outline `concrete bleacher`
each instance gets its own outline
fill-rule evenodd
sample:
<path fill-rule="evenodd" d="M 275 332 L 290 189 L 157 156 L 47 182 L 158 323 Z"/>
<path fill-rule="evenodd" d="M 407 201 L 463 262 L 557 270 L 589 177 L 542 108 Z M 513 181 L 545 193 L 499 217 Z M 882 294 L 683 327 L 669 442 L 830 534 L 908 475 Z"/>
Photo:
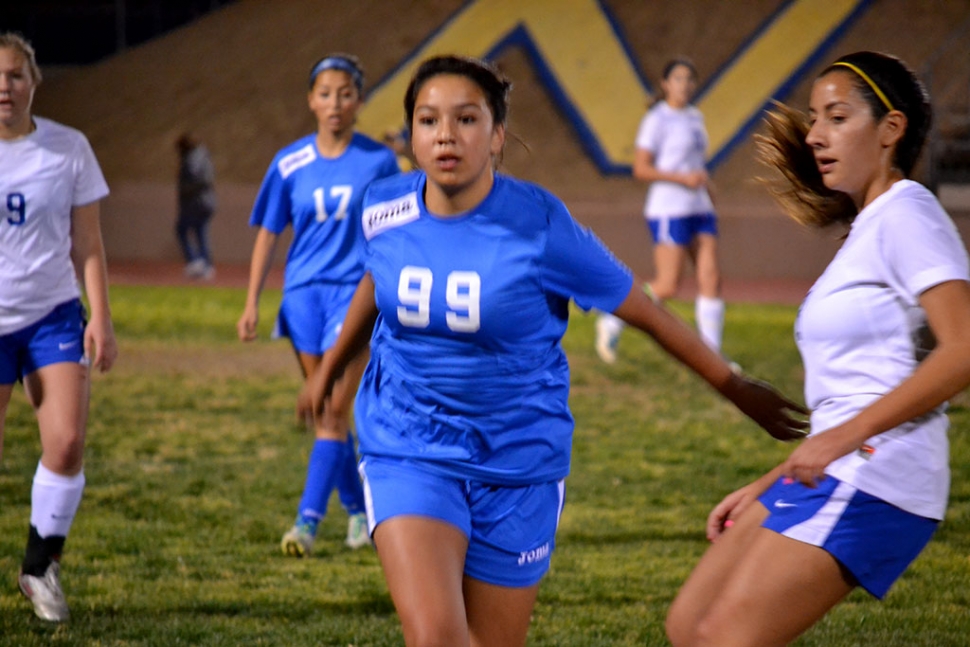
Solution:
<path fill-rule="evenodd" d="M 634 132 L 627 133 L 667 57 L 686 53 L 694 59 L 705 82 L 726 74 L 771 18 L 792 7 L 810 7 L 794 0 L 749 0 L 744 3 L 711 3 L 704 0 L 636 4 L 619 0 L 535 0 L 525 3 L 503 0 L 447 0 L 409 5 L 408 12 L 382 0 L 335 1 L 289 0 L 284 3 L 239 0 L 177 31 L 96 64 L 51 75 L 36 95 L 35 112 L 77 127 L 89 135 L 113 190 L 105 204 L 104 231 L 110 260 L 174 260 L 179 257 L 173 235 L 176 161 L 173 140 L 184 129 L 196 131 L 211 148 L 216 166 L 220 207 L 212 228 L 216 262 L 238 263 L 247 260 L 254 236 L 246 224 L 253 197 L 269 161 L 280 147 L 314 128 L 305 104 L 305 76 L 312 62 L 327 51 L 351 51 L 362 57 L 371 83 L 391 77 L 407 58 L 476 4 L 497 12 L 515 11 L 516 5 L 547 6 L 551 12 L 603 8 L 642 85 L 630 95 L 628 84 L 588 63 L 587 80 L 600 81 L 588 90 L 606 97 L 606 116 L 611 100 L 618 114 L 628 114 L 621 132 L 593 136 L 614 142 L 602 148 L 622 163 L 623 146 L 631 149 Z M 546 186 L 564 198 L 578 219 L 590 225 L 621 257 L 642 274 L 650 271 L 650 244 L 640 218 L 645 187 L 626 176 L 604 173 L 573 117 L 550 89 L 532 51 L 513 41 L 497 52 L 497 61 L 514 82 L 509 140 L 502 169 Z M 786 222 L 751 179 L 759 173 L 748 130 L 734 130 L 736 138 L 713 172 L 723 233 L 722 252 L 725 278 L 806 277 L 818 273 L 838 245 L 833 234 L 809 234 Z M 924 3 L 917 0 L 880 0 L 876 11 L 867 2 L 810 2 L 816 12 L 838 7 L 858 13 L 816 45 L 819 52 L 782 84 L 783 98 L 794 105 L 805 105 L 811 80 L 828 58 L 847 51 L 874 49 L 894 52 L 919 70 L 970 12 L 966 3 Z M 595 38 L 586 39 L 561 27 L 563 56 L 578 52 L 576 68 L 602 54 Z M 396 126 L 393 110 L 373 124 L 373 129 Z M 723 118 L 720 108 L 709 108 L 712 128 Z M 910 38 L 898 38 L 899 21 L 906 22 Z M 749 104 L 758 102 L 742 89 L 734 94 Z M 590 118 L 589 123 L 608 124 L 610 119 Z M 746 77 L 764 68 L 755 62 Z M 957 212 L 958 225 L 969 219 Z"/>
<path fill-rule="evenodd" d="M 937 192 L 943 202 L 958 210 L 970 212 L 970 44 L 970 16 L 961 23 L 956 25 L 945 39 L 941 41 L 931 56 L 923 63 L 920 73 L 929 90 L 934 103 L 934 123 L 928 143 L 925 164 L 927 185 Z"/>

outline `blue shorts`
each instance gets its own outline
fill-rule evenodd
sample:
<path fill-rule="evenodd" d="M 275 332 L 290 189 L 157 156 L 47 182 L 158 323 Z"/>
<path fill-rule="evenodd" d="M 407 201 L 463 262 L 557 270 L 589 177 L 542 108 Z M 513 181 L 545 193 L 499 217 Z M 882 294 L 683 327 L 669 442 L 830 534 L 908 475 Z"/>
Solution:
<path fill-rule="evenodd" d="M 84 361 L 83 333 L 86 325 L 84 307 L 78 299 L 73 299 L 57 306 L 42 319 L 20 330 L 0 337 L 0 384 L 9 385 L 45 366 L 63 362 L 80 363 Z"/>
<path fill-rule="evenodd" d="M 676 245 L 685 247 L 689 245 L 698 234 L 708 234 L 716 237 L 718 232 L 716 216 L 712 213 L 673 217 L 648 217 L 647 224 L 655 244 Z"/>
<path fill-rule="evenodd" d="M 383 521 L 401 515 L 417 515 L 441 520 L 458 528 L 469 540 L 464 570 L 466 576 L 494 585 L 508 587 L 529 587 L 539 582 L 548 570 L 555 545 L 555 536 L 564 503 L 565 489 L 563 480 L 519 487 L 498 486 L 444 476 L 429 471 L 418 462 L 367 456 L 359 464 L 363 480 L 368 521 L 370 532 Z"/>
<path fill-rule="evenodd" d="M 829 553 L 853 576 L 860 586 L 880 600 L 930 540 L 938 525 L 938 521 L 912 514 L 828 475 L 816 488 L 810 488 L 798 482 L 790 482 L 780 479 L 758 499 L 768 509 L 769 515 L 762 526 L 788 537 L 819 547 Z"/>
<path fill-rule="evenodd" d="M 343 324 L 349 305 L 357 286 L 353 284 L 313 283 L 284 292 L 274 332 L 274 337 L 288 337 L 297 351 L 307 354 L 320 356 L 335 343 Z"/>

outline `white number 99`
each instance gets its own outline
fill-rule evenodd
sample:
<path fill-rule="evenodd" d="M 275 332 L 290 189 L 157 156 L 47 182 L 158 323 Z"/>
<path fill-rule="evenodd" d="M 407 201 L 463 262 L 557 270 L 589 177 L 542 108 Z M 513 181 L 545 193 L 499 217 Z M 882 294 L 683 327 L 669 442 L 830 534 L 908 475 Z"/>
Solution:
<path fill-rule="evenodd" d="M 449 273 L 446 285 L 446 299 L 449 310 L 446 314 L 446 323 L 452 331 L 471 333 L 479 330 L 481 323 L 480 312 L 481 278 L 477 272 L 463 271 L 457 271 Z M 400 272 L 398 287 L 398 297 L 400 304 L 397 308 L 398 319 L 402 325 L 417 328 L 426 328 L 430 322 L 430 301 L 433 276 L 429 268 L 406 266 Z"/>

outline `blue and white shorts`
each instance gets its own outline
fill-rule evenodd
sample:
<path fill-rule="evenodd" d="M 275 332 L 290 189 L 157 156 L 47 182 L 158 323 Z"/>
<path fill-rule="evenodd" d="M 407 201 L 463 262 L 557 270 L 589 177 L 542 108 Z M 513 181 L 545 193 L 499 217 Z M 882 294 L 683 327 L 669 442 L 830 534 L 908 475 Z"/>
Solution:
<path fill-rule="evenodd" d="M 716 237 L 718 232 L 716 215 L 711 213 L 672 217 L 652 217 L 647 218 L 647 224 L 655 244 L 675 245 L 685 247 L 689 246 L 696 236 L 700 234 L 708 234 Z"/>
<path fill-rule="evenodd" d="M 880 600 L 927 544 L 938 526 L 938 521 L 912 514 L 828 475 L 815 489 L 787 479 L 780 479 L 758 499 L 768 509 L 769 515 L 762 525 L 787 537 L 819 547 L 832 555 L 855 579 L 860 586 Z"/>
<path fill-rule="evenodd" d="M 416 461 L 367 456 L 360 463 L 360 472 L 363 480 L 369 529 L 372 534 L 378 524 L 395 516 L 412 515 L 434 518 L 457 527 L 469 540 L 464 570 L 466 576 L 494 585 L 506 587 L 529 587 L 539 582 L 548 570 L 555 545 L 555 536 L 564 503 L 565 491 L 563 480 L 518 487 L 493 485 L 436 474 Z"/>
<path fill-rule="evenodd" d="M 320 356 L 335 343 L 341 329 L 352 298 L 357 286 L 353 284 L 314 283 L 284 291 L 273 337 L 289 337 L 294 348 L 299 352 L 311 355 Z"/>
<path fill-rule="evenodd" d="M 0 385 L 9 385 L 43 367 L 60 362 L 82 363 L 84 359 L 84 331 L 86 323 L 83 305 L 78 299 L 73 299 L 57 306 L 40 320 L 20 330 L 0 337 Z"/>

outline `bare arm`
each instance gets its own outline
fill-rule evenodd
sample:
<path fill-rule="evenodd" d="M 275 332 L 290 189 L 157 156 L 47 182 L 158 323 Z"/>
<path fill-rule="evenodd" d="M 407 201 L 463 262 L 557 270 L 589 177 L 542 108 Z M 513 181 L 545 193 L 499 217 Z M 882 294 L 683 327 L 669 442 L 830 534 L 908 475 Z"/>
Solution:
<path fill-rule="evenodd" d="M 374 291 L 373 277 L 367 272 L 359 283 L 350 304 L 340 333 L 335 343 L 324 355 L 323 361 L 306 381 L 298 399 L 298 414 L 303 415 L 310 412 L 315 416 L 322 416 L 334 385 L 340 378 L 351 361 L 367 349 L 378 315 Z"/>
<path fill-rule="evenodd" d="M 110 311 L 106 262 L 100 224 L 100 201 L 72 208 L 71 249 L 72 258 L 77 274 L 82 280 L 89 308 L 89 319 L 84 332 L 84 349 L 93 366 L 104 372 L 110 370 L 117 357 L 118 351 Z"/>
<path fill-rule="evenodd" d="M 655 166 L 653 153 L 645 149 L 638 148 L 635 153 L 633 168 L 633 178 L 646 182 L 664 181 L 680 184 L 693 189 L 706 185 L 708 181 L 708 175 L 705 169 L 701 169 L 684 173 L 662 171 Z"/>
<path fill-rule="evenodd" d="M 845 423 L 810 438 L 797 448 L 782 466 L 782 473 L 811 486 L 824 476 L 824 468 L 834 460 L 858 449 L 870 438 L 927 413 L 970 385 L 970 283 L 958 280 L 942 283 L 927 290 L 920 297 L 920 304 L 926 313 L 929 325 L 937 341 L 936 347 L 906 380 Z"/>
<path fill-rule="evenodd" d="M 257 334 L 259 299 L 265 283 L 272 261 L 278 236 L 265 228 L 259 227 L 251 258 L 248 288 L 244 310 L 237 324 L 237 333 L 241 341 L 251 341 L 255 339 Z"/>
<path fill-rule="evenodd" d="M 789 440 L 803 437 L 808 422 L 792 417 L 792 414 L 806 415 L 807 411 L 802 407 L 783 397 L 767 385 L 734 373 L 721 356 L 709 348 L 692 329 L 644 294 L 636 283 L 626 298 L 613 313 L 630 325 L 640 329 L 652 337 L 664 350 L 696 373 L 776 439 Z"/>

